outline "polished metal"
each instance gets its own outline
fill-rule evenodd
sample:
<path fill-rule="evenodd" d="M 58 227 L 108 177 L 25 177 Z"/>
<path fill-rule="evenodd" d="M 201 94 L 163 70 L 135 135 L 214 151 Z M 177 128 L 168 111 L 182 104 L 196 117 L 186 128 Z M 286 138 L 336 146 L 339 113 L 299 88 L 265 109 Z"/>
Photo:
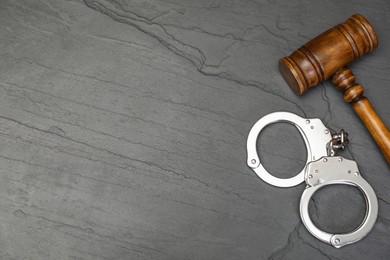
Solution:
<path fill-rule="evenodd" d="M 305 181 L 307 186 L 301 197 L 300 204 L 300 213 L 302 221 L 310 233 L 318 239 L 322 241 L 330 244 L 337 248 L 359 241 L 370 232 L 374 225 L 378 214 L 378 205 L 377 198 L 373 189 L 362 177 L 355 161 L 349 160 L 339 156 L 335 156 L 337 149 L 344 149 L 348 142 L 348 135 L 343 130 L 338 134 L 331 135 L 330 130 L 324 125 L 320 119 L 306 119 L 288 112 L 276 112 L 267 115 L 257 121 L 250 131 L 247 142 L 247 151 L 248 155 L 247 162 L 248 166 L 253 169 L 258 176 L 266 182 L 277 187 L 290 187 L 295 186 Z M 308 211 L 310 199 L 317 190 L 328 185 L 339 185 L 337 184 L 351 185 L 359 188 L 366 200 L 366 215 L 361 225 L 351 232 L 343 234 L 331 234 L 321 230 L 313 224 Z M 305 143 L 307 151 L 307 159 L 304 169 L 292 178 L 278 178 L 270 174 L 264 167 L 258 155 L 256 146 L 258 137 L 263 129 L 270 125 L 279 122 L 284 122 L 292 124 L 298 129 Z"/>
<path fill-rule="evenodd" d="M 265 116 L 256 122 L 249 134 L 247 141 L 247 152 L 248 156 L 247 161 L 248 166 L 254 170 L 258 176 L 266 182 L 274 186 L 281 187 L 292 187 L 304 182 L 304 169 L 293 177 L 289 178 L 278 178 L 270 174 L 264 167 L 260 160 L 256 147 L 258 136 L 264 128 L 272 124 L 282 122 L 290 123 L 296 127 L 302 135 L 307 151 L 307 160 L 305 164 L 306 165 L 310 162 L 319 158 L 327 155 L 327 145 L 331 139 L 330 131 L 325 126 L 320 119 L 306 119 L 289 112 L 275 112 Z"/>
<path fill-rule="evenodd" d="M 328 156 L 334 156 L 336 152 L 336 150 L 340 149 L 344 150 L 346 146 L 349 142 L 348 137 L 348 135 L 342 128 L 339 134 L 333 134 L 331 139 L 327 146 Z"/>
<path fill-rule="evenodd" d="M 307 165 L 305 172 L 305 178 L 307 186 L 301 197 L 300 204 L 300 213 L 302 221 L 310 233 L 318 239 L 322 241 L 330 244 L 337 248 L 356 242 L 363 238 L 370 232 L 374 225 L 378 214 L 378 205 L 377 198 L 373 189 L 361 176 L 357 165 L 355 161 L 349 160 L 339 156 L 332 157 L 324 157 Z M 364 195 L 366 202 L 366 213 L 363 221 L 360 226 L 351 232 L 343 234 L 331 234 L 321 230 L 313 224 L 309 214 L 309 202 L 314 193 L 323 187 L 330 185 L 336 185 L 339 184 L 349 185 L 357 187 Z"/>

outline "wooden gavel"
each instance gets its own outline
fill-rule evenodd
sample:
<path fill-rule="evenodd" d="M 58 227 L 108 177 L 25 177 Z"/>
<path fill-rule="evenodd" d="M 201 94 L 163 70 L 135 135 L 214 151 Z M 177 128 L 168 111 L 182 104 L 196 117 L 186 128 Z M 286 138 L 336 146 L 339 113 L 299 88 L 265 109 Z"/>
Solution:
<path fill-rule="evenodd" d="M 374 50 L 378 45 L 378 40 L 375 31 L 366 19 L 361 14 L 355 14 L 345 22 L 321 34 L 304 45 L 289 56 L 279 60 L 279 68 L 284 78 L 293 91 L 298 95 L 304 94 L 308 88 L 312 87 L 326 80 L 332 76 L 332 82 L 339 89 L 344 91 L 343 97 L 346 102 L 350 103 L 369 131 L 379 147 L 387 161 L 390 165 L 390 132 L 375 111 L 369 100 L 363 94 L 364 90 L 362 86 L 355 83 L 355 77 L 350 69 L 344 67 L 363 55 Z"/>

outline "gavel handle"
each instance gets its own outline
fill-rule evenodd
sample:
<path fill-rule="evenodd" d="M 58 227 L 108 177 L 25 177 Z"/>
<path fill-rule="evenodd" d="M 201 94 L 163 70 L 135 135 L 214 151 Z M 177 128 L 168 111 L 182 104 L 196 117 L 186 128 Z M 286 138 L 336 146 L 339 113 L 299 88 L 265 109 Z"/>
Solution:
<path fill-rule="evenodd" d="M 357 102 L 352 103 L 352 107 L 361 119 L 376 142 L 383 154 L 389 164 L 390 164 L 390 133 L 389 131 L 375 111 L 369 100 L 365 97 L 361 97 Z"/>
<path fill-rule="evenodd" d="M 355 77 L 350 69 L 343 68 L 334 74 L 332 81 L 338 89 L 344 90 L 344 100 L 352 105 L 353 109 L 358 115 L 361 119 L 376 142 L 383 154 L 388 163 L 390 164 L 390 133 L 386 126 L 378 115 L 368 99 L 363 94 L 364 90 L 362 86 L 355 83 Z"/>

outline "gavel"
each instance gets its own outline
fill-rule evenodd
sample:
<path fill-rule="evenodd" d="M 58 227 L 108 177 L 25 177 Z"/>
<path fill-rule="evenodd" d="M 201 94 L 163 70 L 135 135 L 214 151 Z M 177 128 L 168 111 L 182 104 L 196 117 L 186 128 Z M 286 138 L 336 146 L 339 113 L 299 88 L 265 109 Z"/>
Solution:
<path fill-rule="evenodd" d="M 363 95 L 364 89 L 360 84 L 355 83 L 355 77 L 350 69 L 346 68 L 345 66 L 365 54 L 374 50 L 378 45 L 378 41 L 376 33 L 368 21 L 361 14 L 355 14 L 346 21 L 319 35 L 295 51 L 290 56 L 279 59 L 279 67 L 282 75 L 292 90 L 298 95 L 302 95 L 310 88 L 332 77 L 332 82 L 338 89 L 343 91 L 343 97 L 345 101 L 351 104 L 354 110 L 361 119 L 376 142 L 388 163 L 390 164 L 390 133 L 386 126 L 378 115 L 368 99 Z"/>

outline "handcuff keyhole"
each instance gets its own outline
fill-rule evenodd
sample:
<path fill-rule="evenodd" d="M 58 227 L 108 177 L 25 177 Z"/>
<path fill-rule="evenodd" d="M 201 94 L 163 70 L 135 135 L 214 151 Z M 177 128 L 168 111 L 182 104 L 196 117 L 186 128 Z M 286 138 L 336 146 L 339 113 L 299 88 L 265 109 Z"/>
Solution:
<path fill-rule="evenodd" d="M 358 188 L 354 186 L 339 184 L 335 185 L 329 185 L 320 189 L 313 195 L 309 204 L 309 211 L 310 217 L 314 224 L 318 228 L 323 231 L 334 234 L 348 233 L 358 228 L 365 218 L 366 206 L 366 202 L 364 196 Z"/>
<path fill-rule="evenodd" d="M 260 160 L 266 170 L 272 175 L 279 178 L 290 178 L 295 176 L 303 170 L 307 160 L 307 153 L 305 144 L 299 131 L 294 125 L 284 122 L 276 123 L 269 125 L 262 130 L 257 141 L 257 150 L 260 157 Z"/>

